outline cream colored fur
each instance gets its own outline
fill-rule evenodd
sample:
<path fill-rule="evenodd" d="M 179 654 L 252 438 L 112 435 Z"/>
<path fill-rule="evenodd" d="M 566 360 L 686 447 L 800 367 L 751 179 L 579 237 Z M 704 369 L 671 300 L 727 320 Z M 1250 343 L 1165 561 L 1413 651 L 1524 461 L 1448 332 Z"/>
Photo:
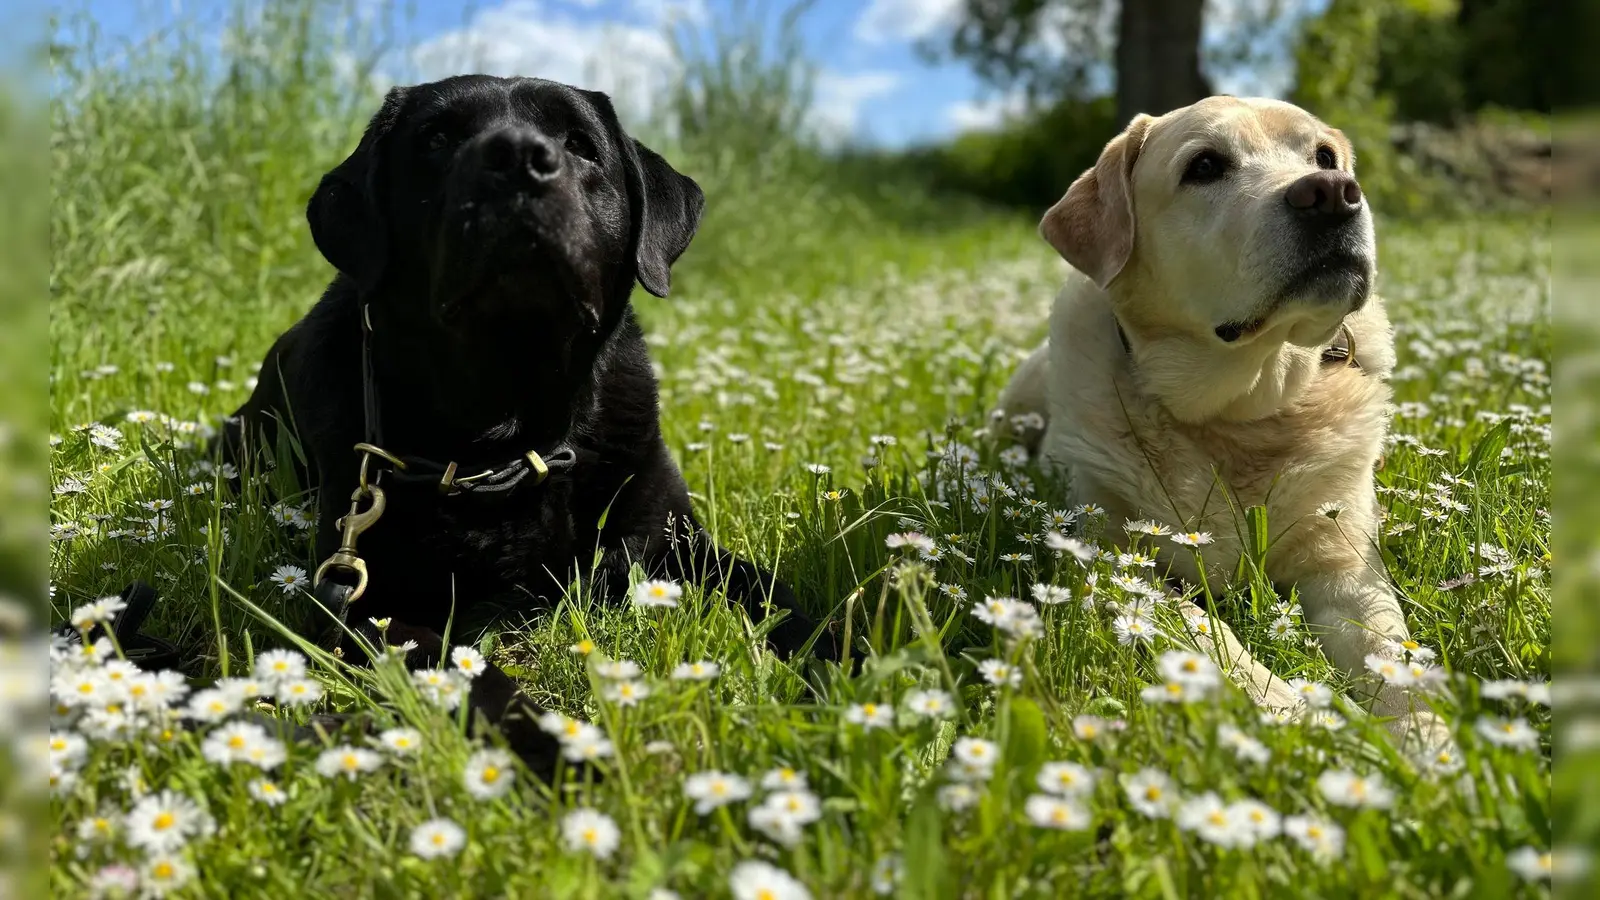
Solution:
<path fill-rule="evenodd" d="M 1046 217 L 1042 230 L 1070 262 L 1083 261 L 1105 285 L 1074 271 L 1054 302 L 1048 340 L 1021 365 L 999 402 L 1006 415 L 1040 412 L 1048 423 L 1034 443 L 1045 465 L 1068 470 L 1072 503 L 1095 502 L 1108 510 L 1114 535 L 1125 520 L 1149 518 L 1186 531 L 1209 531 L 1216 541 L 1204 550 L 1211 585 L 1226 583 L 1242 556 L 1243 509 L 1264 504 L 1272 534 L 1265 572 L 1280 586 L 1296 585 L 1307 623 L 1334 664 L 1364 678 L 1366 655 L 1385 652 L 1387 640 L 1408 638 L 1407 623 L 1376 546 L 1380 524 L 1373 480 L 1386 428 L 1395 351 L 1383 301 L 1372 295 L 1356 310 L 1318 298 L 1290 298 L 1273 307 L 1268 288 L 1299 264 L 1281 193 L 1290 182 L 1316 169 L 1316 146 L 1337 146 L 1342 169 L 1353 160 L 1344 137 L 1295 107 L 1273 101 L 1215 98 L 1157 119 L 1142 117 L 1130 129 L 1144 132 L 1140 146 L 1107 147 L 1117 158 L 1090 171 Z M 1223 627 L 1203 640 L 1260 703 L 1292 708 L 1298 699 Z M 1449 734 L 1420 697 L 1363 680 L 1376 714 L 1393 718 L 1395 732 L 1432 743 Z M 1131 205 L 1129 250 L 1082 246 L 1086 223 L 1110 220 L 1099 207 L 1105 179 L 1120 173 Z M 1220 147 L 1236 165 L 1231 178 L 1200 190 L 1178 183 L 1184 167 L 1198 145 Z M 1325 364 L 1321 354 L 1342 324 L 1351 330 L 1360 368 Z M 1161 540 L 1161 563 L 1191 582 L 1198 578 L 1191 552 Z M 1260 327 L 1231 343 L 1218 338 L 1214 326 L 1266 313 Z M 1328 503 L 1343 504 L 1335 519 L 1318 512 Z M 1082 186 L 1098 172 L 1102 186 Z M 1118 336 L 1119 320 L 1132 350 Z"/>

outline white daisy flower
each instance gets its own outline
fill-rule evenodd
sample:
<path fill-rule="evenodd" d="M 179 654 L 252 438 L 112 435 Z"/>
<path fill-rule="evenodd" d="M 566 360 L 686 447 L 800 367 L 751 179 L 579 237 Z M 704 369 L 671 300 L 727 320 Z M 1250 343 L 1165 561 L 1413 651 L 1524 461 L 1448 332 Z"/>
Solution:
<path fill-rule="evenodd" d="M 374 771 L 382 765 L 384 757 L 373 751 L 348 745 L 341 745 L 322 752 L 316 760 L 315 769 L 322 776 L 332 778 L 341 776 L 351 781 L 356 780 L 360 775 Z"/>
<path fill-rule="evenodd" d="M 642 670 L 638 664 L 630 660 L 620 659 L 595 664 L 595 672 L 598 677 L 608 680 L 619 681 L 637 679 L 642 674 Z"/>
<path fill-rule="evenodd" d="M 604 690 L 604 696 L 610 701 L 621 707 L 631 707 L 636 706 L 652 692 L 649 685 L 641 681 L 633 680 L 620 680 L 607 685 Z"/>
<path fill-rule="evenodd" d="M 1301 678 L 1295 678 L 1288 681 L 1288 688 L 1298 697 L 1305 708 L 1313 710 L 1327 708 L 1333 701 L 1333 690 L 1324 684 Z"/>
<path fill-rule="evenodd" d="M 1179 798 L 1170 778 L 1164 773 L 1151 768 L 1145 768 L 1124 779 L 1123 787 L 1131 805 L 1144 816 L 1151 818 L 1167 818 L 1171 816 Z"/>
<path fill-rule="evenodd" d="M 1319 791 L 1327 801 L 1336 805 L 1357 808 L 1369 808 L 1386 809 L 1393 804 L 1395 797 L 1394 791 L 1385 783 L 1381 775 L 1362 776 L 1347 770 L 1329 770 L 1318 776 L 1317 785 Z"/>
<path fill-rule="evenodd" d="M 1214 662 L 1203 654 L 1175 650 L 1164 652 L 1159 659 L 1158 666 L 1164 680 L 1178 682 L 1202 691 L 1208 691 L 1219 686 L 1222 678 L 1220 671 Z"/>
<path fill-rule="evenodd" d="M 1041 583 L 1032 586 L 1032 594 L 1036 602 L 1047 606 L 1060 604 L 1072 599 L 1073 594 L 1070 588 Z"/>
<path fill-rule="evenodd" d="M 584 722 L 577 735 L 562 742 L 562 754 L 567 761 L 578 763 L 591 762 L 612 756 L 615 750 L 614 746 L 599 728 Z"/>
<path fill-rule="evenodd" d="M 1173 543 L 1183 546 L 1195 548 L 1212 543 L 1213 539 L 1209 532 L 1185 532 L 1171 535 L 1170 539 Z"/>
<path fill-rule="evenodd" d="M 266 779 L 254 779 L 247 785 L 247 789 L 252 798 L 266 806 L 273 807 L 282 805 L 288 798 L 286 792 L 273 781 Z"/>
<path fill-rule="evenodd" d="M 878 859 L 874 865 L 870 885 L 874 893 L 880 896 L 893 896 L 904 877 L 904 863 L 900 854 L 889 854 Z"/>
<path fill-rule="evenodd" d="M 1112 626 L 1119 642 L 1124 645 L 1131 645 L 1137 643 L 1150 643 L 1159 633 L 1156 628 L 1146 619 L 1142 617 L 1129 615 L 1120 615 L 1113 620 Z"/>
<path fill-rule="evenodd" d="M 169 852 L 158 851 L 147 857 L 139 870 L 139 879 L 143 890 L 142 897 L 162 897 L 190 882 L 196 873 L 194 867 L 181 857 Z"/>
<path fill-rule="evenodd" d="M 313 704 L 323 696 L 324 690 L 320 683 L 308 678 L 294 678 L 286 680 L 280 684 L 275 695 L 279 703 L 286 706 L 301 706 Z"/>
<path fill-rule="evenodd" d="M 684 780 L 684 795 L 695 802 L 694 812 L 703 816 L 722 806 L 747 799 L 753 793 L 749 782 L 740 776 L 716 771 L 693 773 Z"/>
<path fill-rule="evenodd" d="M 735 900 L 811 900 L 811 894 L 801 883 L 788 873 L 768 863 L 756 860 L 737 863 L 730 873 L 730 889 Z"/>
<path fill-rule="evenodd" d="M 126 603 L 118 596 L 105 596 L 77 607 L 69 615 L 69 622 L 78 630 L 84 632 L 99 624 L 109 624 L 118 612 L 126 608 Z"/>
<path fill-rule="evenodd" d="M 849 723 L 858 725 L 867 730 L 892 727 L 894 723 L 893 708 L 888 705 L 869 702 L 862 704 L 852 704 L 845 710 L 844 719 Z"/>
<path fill-rule="evenodd" d="M 1513 873 L 1525 881 L 1541 881 L 1550 879 L 1553 871 L 1553 859 L 1549 852 L 1541 851 L 1531 846 L 1523 846 L 1506 855 L 1506 863 Z"/>
<path fill-rule="evenodd" d="M 467 762 L 463 777 L 467 792 L 478 800 L 491 800 L 501 798 L 509 792 L 515 783 L 516 775 L 511 754 L 503 750 L 491 748 L 475 752 Z"/>
<path fill-rule="evenodd" d="M 209 835 L 215 829 L 214 821 L 201 805 L 185 795 L 167 789 L 141 798 L 125 816 L 123 824 L 124 840 L 129 846 L 154 854 L 163 854 L 176 852 L 193 839 Z"/>
<path fill-rule="evenodd" d="M 417 729 L 406 727 L 399 727 L 386 730 L 379 734 L 377 739 L 379 744 L 390 752 L 398 756 L 408 756 L 417 753 L 422 745 L 422 735 Z"/>
<path fill-rule="evenodd" d="M 760 782 L 760 787 L 764 790 L 770 791 L 787 790 L 804 790 L 807 786 L 807 774 L 787 766 L 782 766 L 765 772 Z"/>
<path fill-rule="evenodd" d="M 1074 831 L 1087 829 L 1091 823 L 1091 817 L 1089 811 L 1073 799 L 1045 794 L 1034 794 L 1027 797 L 1024 807 L 1025 814 L 1032 823 L 1039 827 Z"/>
<path fill-rule="evenodd" d="M 1091 742 L 1105 734 L 1110 728 L 1110 724 L 1103 717 L 1081 713 L 1072 720 L 1073 735 L 1080 741 Z"/>
<path fill-rule="evenodd" d="M 309 582 L 306 570 L 300 567 L 292 565 L 279 565 L 269 577 L 269 580 L 278 585 L 282 593 L 290 594 L 299 589 L 305 589 L 309 587 Z"/>
<path fill-rule="evenodd" d="M 666 580 L 647 580 L 638 584 L 631 595 L 634 606 L 648 608 L 654 607 L 667 608 L 676 607 L 682 594 L 682 587 L 674 582 Z"/>
<path fill-rule="evenodd" d="M 453 821 L 443 818 L 436 818 L 421 823 L 412 830 L 409 839 L 409 847 L 413 855 L 426 859 L 448 858 L 456 855 L 466 844 L 466 835 L 463 829 Z"/>
<path fill-rule="evenodd" d="M 1540 735 L 1528 722 L 1525 718 L 1515 718 L 1511 719 L 1494 716 L 1487 716 L 1479 719 L 1474 726 L 1476 732 L 1486 740 L 1495 745 L 1521 750 L 1537 750 L 1540 743 Z"/>
<path fill-rule="evenodd" d="M 1271 759 L 1271 752 L 1263 743 L 1229 723 L 1224 723 L 1218 726 L 1218 743 L 1232 750 L 1238 760 L 1264 765 Z"/>
<path fill-rule="evenodd" d="M 680 663 L 674 668 L 671 677 L 676 680 L 705 681 L 713 679 L 720 675 L 720 665 L 714 661 L 702 660 L 701 661 Z"/>
<path fill-rule="evenodd" d="M 963 737 L 956 740 L 951 751 L 951 761 L 963 769 L 963 774 L 974 774 L 977 778 L 962 778 L 959 780 L 980 780 L 988 777 L 999 757 L 999 748 L 992 742 L 984 739 L 972 737 Z"/>
<path fill-rule="evenodd" d="M 274 685 L 307 677 L 307 660 L 301 653 L 288 649 L 276 649 L 263 652 L 257 656 L 253 671 L 257 679 Z"/>
<path fill-rule="evenodd" d="M 79 733 L 68 731 L 53 731 L 49 733 L 48 750 L 49 763 L 68 769 L 77 769 L 83 762 L 87 755 L 88 743 Z"/>
<path fill-rule="evenodd" d="M 954 702 L 950 694 L 942 690 L 914 690 L 907 693 L 905 700 L 906 708 L 919 718 L 930 719 L 941 719 L 950 717 L 954 712 Z"/>
<path fill-rule="evenodd" d="M 1020 687 L 1022 679 L 1022 674 L 1019 668 L 997 659 L 985 659 L 978 664 L 978 669 L 983 678 L 991 684 L 998 686 Z"/>
<path fill-rule="evenodd" d="M 1047 793 L 1070 797 L 1080 797 L 1092 794 L 1095 783 L 1095 775 L 1085 767 L 1071 762 L 1046 762 L 1035 777 L 1039 788 Z"/>
<path fill-rule="evenodd" d="M 1285 817 L 1282 824 L 1283 833 L 1305 850 L 1321 861 L 1328 861 L 1342 857 L 1345 837 L 1343 829 L 1335 823 L 1314 815 Z"/>
<path fill-rule="evenodd" d="M 936 799 L 942 809 L 951 812 L 962 812 L 976 805 L 981 797 L 979 791 L 970 784 L 960 782 L 941 786 L 936 793 Z"/>
<path fill-rule="evenodd" d="M 588 808 L 580 808 L 570 812 L 562 819 L 561 830 L 567 849 L 576 852 L 586 852 L 600 859 L 609 858 L 620 845 L 621 833 L 614 820 L 599 811 Z"/>
<path fill-rule="evenodd" d="M 246 699 L 240 691 L 218 687 L 197 691 L 190 699 L 186 713 L 189 717 L 202 722 L 219 722 L 237 713 L 242 707 Z"/>
<path fill-rule="evenodd" d="M 1053 531 L 1045 535 L 1045 546 L 1059 553 L 1071 556 L 1082 565 L 1086 566 L 1092 563 L 1096 555 L 1095 548 L 1077 539 L 1065 536 Z"/>
<path fill-rule="evenodd" d="M 450 660 L 454 671 L 463 678 L 469 680 L 474 679 L 484 671 L 488 664 L 480 652 L 471 646 L 456 646 L 451 651 Z"/>
<path fill-rule="evenodd" d="M 1241 831 L 1238 846 L 1247 847 L 1261 840 L 1269 840 L 1276 837 L 1281 833 L 1282 821 L 1280 813 L 1256 799 L 1241 799 L 1230 804 L 1228 808 L 1228 816 L 1237 823 Z"/>

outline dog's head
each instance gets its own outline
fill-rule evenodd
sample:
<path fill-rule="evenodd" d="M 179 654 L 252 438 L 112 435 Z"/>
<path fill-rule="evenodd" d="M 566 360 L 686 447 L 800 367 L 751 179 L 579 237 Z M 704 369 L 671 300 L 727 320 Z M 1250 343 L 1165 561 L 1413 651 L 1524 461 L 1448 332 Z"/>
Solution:
<path fill-rule="evenodd" d="M 307 210 L 314 240 L 322 254 L 366 296 L 383 295 L 384 303 L 408 305 L 391 314 L 427 318 L 453 331 L 472 331 L 535 323 L 541 328 L 603 330 L 619 320 L 635 279 L 656 297 L 668 294 L 671 264 L 685 251 L 698 225 L 704 198 L 698 186 L 623 131 L 607 96 L 544 80 L 470 75 L 390 91 L 352 155 L 323 178 Z"/>
<path fill-rule="evenodd" d="M 1344 135 L 1298 107 L 1280 101 L 1214 97 L 1160 117 L 1138 116 L 1103 152 L 1095 167 L 1079 177 L 1042 219 L 1040 233 L 1073 266 L 1107 289 L 1125 322 L 1150 334 L 1181 334 L 1222 348 L 1275 340 L 1313 346 L 1330 338 L 1344 317 L 1365 304 L 1375 275 L 1376 253 L 1371 214 L 1353 173 L 1354 152 Z"/>

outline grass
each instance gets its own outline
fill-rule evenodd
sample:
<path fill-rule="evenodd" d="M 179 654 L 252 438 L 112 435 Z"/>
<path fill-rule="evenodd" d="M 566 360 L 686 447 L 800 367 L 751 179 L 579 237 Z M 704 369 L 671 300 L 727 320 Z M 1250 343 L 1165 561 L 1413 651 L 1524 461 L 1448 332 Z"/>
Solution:
<path fill-rule="evenodd" d="M 505 796 L 479 800 L 463 778 L 480 743 L 390 666 L 355 670 L 319 657 L 322 706 L 418 729 L 424 749 L 353 780 L 317 775 L 318 746 L 295 745 L 271 776 L 289 799 L 269 810 L 249 792 L 256 770 L 207 762 L 200 749 L 212 727 L 103 736 L 60 779 L 48 813 L 49 889 L 81 896 L 109 864 L 146 864 L 125 833 L 99 842 L 78 829 L 98 815 L 115 824 L 147 791 L 176 790 L 204 806 L 216 829 L 176 852 L 193 879 L 173 896 L 645 896 L 662 887 L 687 897 L 728 896 L 734 866 L 758 858 L 794 874 L 818 897 L 868 896 L 884 860 L 900 859 L 899 896 L 1539 896 L 1547 888 L 1514 875 L 1508 854 L 1551 848 L 1550 711 L 1537 704 L 1486 698 L 1480 680 L 1550 677 L 1549 223 L 1538 217 L 1381 226 L 1384 290 L 1399 328 L 1396 440 L 1379 478 L 1390 524 L 1384 552 L 1417 636 L 1453 674 L 1438 702 L 1460 732 L 1459 768 L 1443 774 L 1401 754 L 1352 706 L 1343 729 L 1264 724 L 1237 691 L 1181 706 L 1141 700 L 1171 642 L 1126 646 L 1115 640 L 1105 606 L 1044 606 L 1042 635 L 1018 647 L 974 617 L 972 599 L 1028 595 L 1040 583 L 1084 592 L 1087 571 L 1037 544 L 1059 486 L 986 434 L 987 413 L 1012 366 L 1039 338 L 1061 266 L 1026 223 L 907 191 L 845 189 L 802 144 L 776 169 L 755 172 L 713 156 L 686 131 L 670 156 L 708 188 L 707 226 L 676 272 L 673 298 L 638 300 L 661 377 L 665 430 L 704 518 L 720 542 L 776 568 L 816 612 L 842 617 L 871 654 L 859 670 L 781 665 L 722 598 L 689 590 L 676 610 L 599 605 L 578 586 L 558 607 L 461 624 L 457 635 L 518 675 L 538 702 L 596 724 L 616 747 L 594 779 L 569 771 L 550 786 L 522 774 Z M 222 83 L 203 73 L 197 48 L 161 46 L 121 66 L 103 66 L 87 41 L 62 67 L 67 87 L 54 109 L 51 287 L 53 618 L 140 577 L 164 593 L 149 629 L 182 644 L 194 683 L 247 673 L 264 648 L 293 643 L 273 623 L 315 615 L 306 600 L 267 578 L 280 564 L 313 568 L 310 537 L 259 496 L 231 497 L 194 466 L 209 423 L 238 405 L 265 346 L 307 308 L 331 273 L 312 248 L 299 215 L 316 177 L 347 150 L 371 100 L 342 89 L 315 8 L 293 6 L 251 27 L 275 56 L 236 59 Z M 1344 829 L 1342 854 L 1322 861 L 1285 836 L 1230 850 L 1137 810 L 1119 781 L 1146 767 L 1168 774 L 1183 797 L 1257 798 L 1286 815 L 1314 814 Z M 717 770 L 751 778 L 786 765 L 805 775 L 822 808 L 792 847 L 767 838 L 746 819 L 763 794 L 700 816 L 683 792 L 688 774 Z M 1322 656 L 1299 640 L 1273 641 L 1264 584 L 1237 583 L 1220 604 L 1240 634 L 1278 673 L 1339 683 Z M 1098 774 L 1083 830 L 1037 828 L 1025 810 L 1047 760 L 1078 762 Z M 962 812 L 938 792 L 957 737 L 991 739 L 999 759 Z M 1380 776 L 1398 795 L 1390 809 L 1337 807 L 1316 787 L 1319 775 L 1339 769 Z M 575 808 L 597 809 L 617 824 L 621 846 L 605 860 L 569 847 L 560 823 Z M 412 828 L 439 817 L 461 825 L 467 841 L 451 860 L 423 859 L 408 850 Z M 631 708 L 608 700 L 598 660 L 635 659 L 652 694 Z M 1496 746 L 1474 728 L 1488 716 L 1526 717 L 1538 733 L 1531 751 Z M 1018 496 L 980 496 L 946 462 L 958 444 Z M 905 708 L 914 690 L 947 690 L 954 701 L 947 719 L 919 720 Z M 923 562 L 885 544 L 889 535 L 913 530 L 936 538 L 943 559 Z M 1260 741 L 1264 762 L 1244 762 L 1221 736 L 1228 725 Z M 886 729 L 851 724 L 852 707 L 872 703 L 899 711 Z M 681 661 L 715 660 L 722 674 L 707 683 L 669 678 Z M 1016 667 L 1018 683 L 989 684 L 978 665 L 995 658 Z M 1111 562 L 1094 562 L 1100 601 L 1118 599 Z M 92 444 L 86 422 L 120 429 L 116 450 Z M 303 720 L 311 708 L 267 705 L 268 715 Z M 1080 537 L 1109 538 L 1085 515 Z"/>

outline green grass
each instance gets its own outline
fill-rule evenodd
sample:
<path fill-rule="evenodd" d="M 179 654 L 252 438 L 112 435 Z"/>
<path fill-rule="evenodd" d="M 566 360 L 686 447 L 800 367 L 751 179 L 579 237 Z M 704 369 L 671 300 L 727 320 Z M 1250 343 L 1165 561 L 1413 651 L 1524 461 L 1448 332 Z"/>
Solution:
<path fill-rule="evenodd" d="M 900 855 L 903 897 L 1505 896 L 1546 891 L 1511 874 L 1508 852 L 1552 847 L 1548 709 L 1481 697 L 1479 679 L 1550 677 L 1548 223 L 1540 217 L 1381 227 L 1384 290 L 1399 328 L 1397 443 L 1379 477 L 1392 531 L 1384 550 L 1416 634 L 1454 673 L 1440 705 L 1459 729 L 1463 770 L 1432 776 L 1350 707 L 1343 730 L 1264 725 L 1238 692 L 1179 707 L 1143 702 L 1162 649 L 1118 645 L 1104 608 L 1045 607 L 1043 635 L 1021 648 L 1007 644 L 939 586 L 959 587 L 968 597 L 1027 596 L 1035 583 L 1084 589 L 1083 569 L 1029 542 L 1060 489 L 1045 473 L 1008 465 L 985 430 L 988 410 L 1022 352 L 1038 341 L 1062 266 L 1024 223 L 903 189 L 846 189 L 802 145 L 780 167 L 755 174 L 709 155 L 686 133 L 671 158 L 708 188 L 707 226 L 676 272 L 673 298 L 637 300 L 662 377 L 665 430 L 703 518 L 721 543 L 776 568 L 813 610 L 843 618 L 871 653 L 860 671 L 777 663 L 739 613 L 691 588 L 674 611 L 601 606 L 578 587 L 557 608 L 460 626 L 459 635 L 517 674 L 538 702 L 597 724 L 616 745 L 597 782 L 570 772 L 552 786 L 522 775 L 505 798 L 474 800 L 462 780 L 473 745 L 457 718 L 431 709 L 391 667 L 352 670 L 324 659 L 325 706 L 419 729 L 425 749 L 351 782 L 316 774 L 317 746 L 295 746 L 273 776 L 291 799 L 271 811 L 249 796 L 247 767 L 212 765 L 198 753 L 207 729 L 99 740 L 51 802 L 48 885 L 61 896 L 80 896 L 102 865 L 143 861 L 125 842 L 89 843 L 76 830 L 87 816 L 119 817 L 145 788 L 178 790 L 207 807 L 217 829 L 180 852 L 197 871 L 179 896 L 643 896 L 662 886 L 688 897 L 725 897 L 734 864 L 763 858 L 803 879 L 815 897 L 867 896 L 879 861 Z M 342 92 L 314 27 L 219 91 L 170 47 L 115 70 L 76 61 L 55 112 L 52 224 L 52 485 L 83 484 L 52 499 L 52 524 L 77 535 L 51 544 L 54 616 L 142 577 L 165 596 L 150 629 L 183 644 L 195 682 L 248 672 L 255 652 L 287 642 L 267 617 L 297 622 L 313 611 L 266 579 L 282 563 L 312 568 L 310 534 L 281 525 L 258 494 L 233 499 L 192 468 L 207 423 L 235 408 L 266 345 L 308 307 L 331 273 L 308 242 L 300 209 L 317 176 L 345 153 L 371 101 Z M 1318 814 L 1346 829 L 1341 858 L 1322 863 L 1282 836 L 1245 850 L 1222 849 L 1134 809 L 1117 780 L 1147 766 L 1169 774 L 1183 796 L 1256 797 L 1284 814 Z M 783 764 L 803 772 L 823 806 L 792 848 L 767 840 L 745 820 L 762 794 L 702 817 L 683 793 L 685 776 L 710 769 L 758 777 Z M 1023 813 L 1045 760 L 1073 760 L 1099 773 L 1085 831 L 1039 829 Z M 1322 656 L 1299 641 L 1273 642 L 1241 583 L 1221 603 L 1237 630 L 1281 674 L 1338 682 Z M 954 739 L 993 739 L 1001 758 L 970 811 L 949 812 L 935 798 Z M 947 689 L 956 700 L 951 719 L 867 730 L 845 721 L 851 704 L 901 706 L 915 689 Z M 1335 768 L 1380 775 L 1398 794 L 1390 810 L 1332 807 L 1314 783 Z M 573 807 L 597 808 L 620 826 L 621 847 L 606 861 L 567 849 L 558 823 Z M 1020 494 L 980 504 L 928 454 L 955 440 Z M 606 701 L 593 660 L 636 659 L 654 693 L 631 709 Z M 421 860 L 406 849 L 412 827 L 439 816 L 461 824 L 469 841 L 454 860 Z M 1485 715 L 1527 716 L 1541 735 L 1536 751 L 1496 748 L 1473 731 Z M 938 538 L 945 559 L 912 565 L 884 539 L 912 529 Z M 1270 757 L 1243 763 L 1217 737 L 1227 723 L 1260 740 Z M 706 683 L 670 680 L 674 665 L 697 658 L 720 662 L 723 674 Z M 1003 657 L 1022 672 L 1019 687 L 988 685 L 976 664 Z M 1433 485 L 1450 475 L 1458 511 L 1425 522 Z M 111 535 L 155 514 L 138 503 L 172 500 L 149 539 Z M 93 421 L 123 431 L 119 450 L 94 447 L 78 426 Z M 1485 565 L 1484 544 L 1507 552 L 1505 573 L 1450 586 Z M 1089 714 L 1120 724 L 1089 741 L 1074 736 L 1073 719 Z M 177 427 L 128 422 L 138 410 L 170 415 Z M 1113 598 L 1110 563 L 1097 562 L 1101 599 Z M 287 14 L 260 27 L 294 33 L 300 21 Z M 588 659 L 568 649 L 587 638 L 598 648 Z"/>

